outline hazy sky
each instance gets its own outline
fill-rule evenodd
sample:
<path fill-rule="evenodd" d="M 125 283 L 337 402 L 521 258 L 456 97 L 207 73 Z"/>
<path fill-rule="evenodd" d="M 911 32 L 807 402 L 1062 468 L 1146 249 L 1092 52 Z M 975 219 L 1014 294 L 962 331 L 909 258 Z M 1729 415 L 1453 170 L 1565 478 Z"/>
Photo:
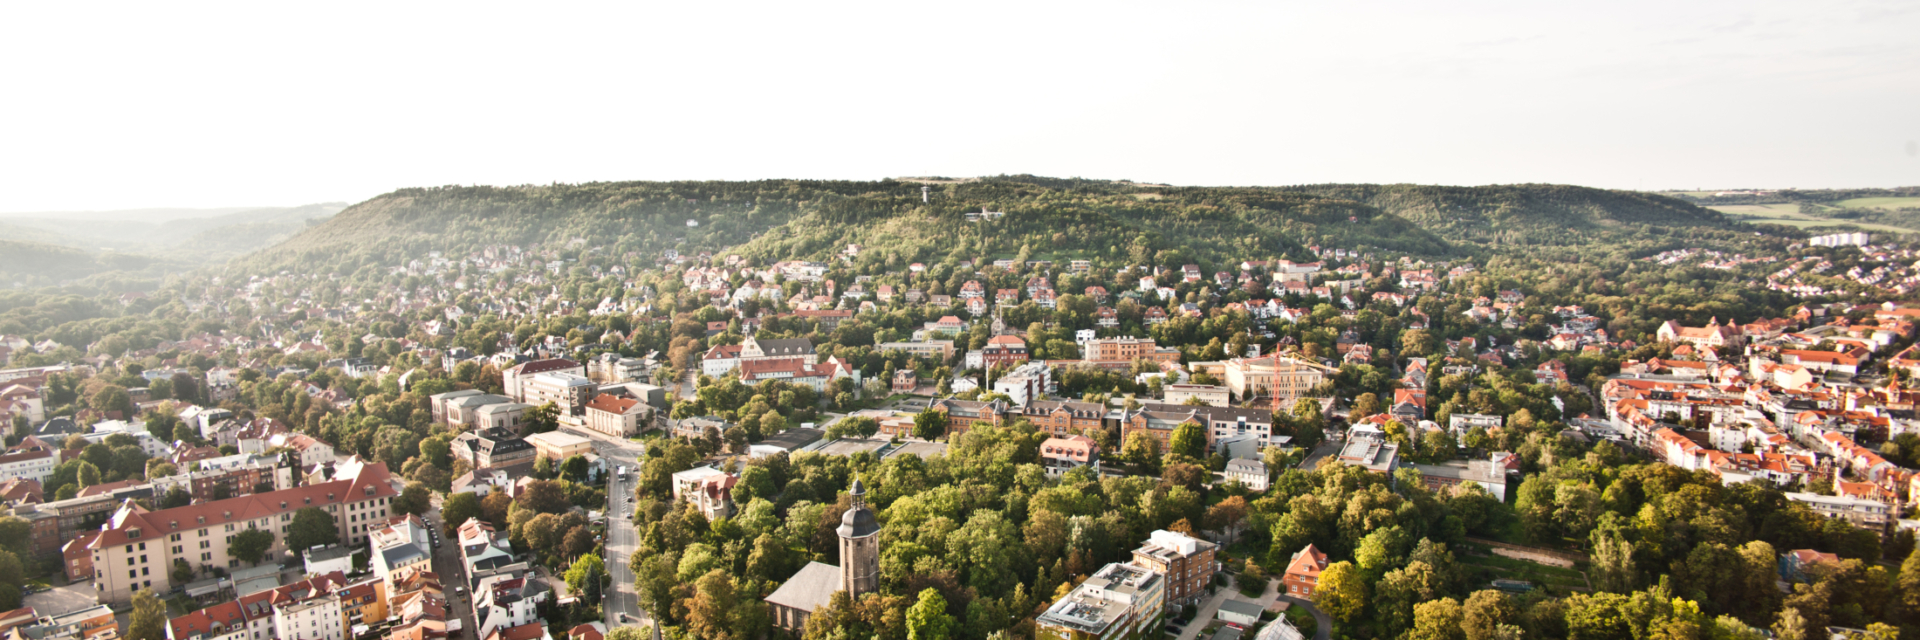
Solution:
<path fill-rule="evenodd" d="M 1209 185 L 1338 182 L 1494 183 L 1555 182 L 1622 188 L 1838 187 L 1920 185 L 1920 3 L 1912 2 L 1393 2 L 1371 3 L 880 2 L 363 3 L 13 2 L 0 7 L 0 211 L 271 205 L 360 200 L 403 186 L 659 179 L 847 178 L 1025 173 Z"/>

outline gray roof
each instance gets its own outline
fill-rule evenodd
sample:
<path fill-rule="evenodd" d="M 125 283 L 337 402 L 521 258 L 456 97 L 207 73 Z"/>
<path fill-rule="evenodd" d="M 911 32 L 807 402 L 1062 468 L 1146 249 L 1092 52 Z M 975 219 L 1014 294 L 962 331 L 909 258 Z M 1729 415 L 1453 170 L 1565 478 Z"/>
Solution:
<path fill-rule="evenodd" d="M 381 552 L 388 566 L 397 566 L 407 564 L 416 559 L 426 557 L 414 544 L 401 544 L 382 550 Z"/>
<path fill-rule="evenodd" d="M 792 339 L 756 339 L 755 341 L 766 356 L 783 356 L 808 355 L 816 352 L 812 343 L 807 338 L 794 338 Z"/>
<path fill-rule="evenodd" d="M 811 613 L 827 605 L 833 593 L 841 588 L 841 577 L 839 567 L 818 562 L 810 562 L 766 598 L 767 602 Z"/>
<path fill-rule="evenodd" d="M 1259 605 L 1255 603 L 1232 599 L 1229 599 L 1221 603 L 1219 609 L 1230 613 L 1258 618 L 1263 612 L 1263 608 Z"/>

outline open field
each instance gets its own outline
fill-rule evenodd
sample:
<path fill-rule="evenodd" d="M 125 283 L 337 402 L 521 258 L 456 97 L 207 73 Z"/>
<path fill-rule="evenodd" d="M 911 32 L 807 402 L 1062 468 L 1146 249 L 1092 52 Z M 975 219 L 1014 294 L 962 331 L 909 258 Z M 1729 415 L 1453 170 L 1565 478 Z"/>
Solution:
<path fill-rule="evenodd" d="M 1819 218 L 1800 213 L 1798 204 L 1783 203 L 1759 205 L 1724 205 L 1707 207 L 1741 221 L 1759 224 L 1777 224 L 1799 228 L 1822 227 L 1832 227 L 1848 225 L 1871 231 L 1884 231 L 1902 233 L 1912 233 L 1916 230 L 1895 226 L 1855 221 Z M 1860 200 L 1911 200 L 1907 198 L 1869 198 Z"/>
<path fill-rule="evenodd" d="M 1846 208 L 1873 208 L 1891 210 L 1906 208 L 1920 208 L 1920 197 L 1871 197 L 1867 198 L 1858 198 L 1841 201 L 1834 204 Z"/>

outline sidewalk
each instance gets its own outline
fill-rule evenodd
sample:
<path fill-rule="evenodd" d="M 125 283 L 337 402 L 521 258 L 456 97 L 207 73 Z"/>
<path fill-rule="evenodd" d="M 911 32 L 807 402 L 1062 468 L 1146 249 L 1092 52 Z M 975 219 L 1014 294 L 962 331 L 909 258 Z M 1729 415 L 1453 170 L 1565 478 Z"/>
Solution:
<path fill-rule="evenodd" d="M 1237 588 L 1221 588 L 1201 604 L 1198 615 L 1183 630 L 1179 640 L 1195 640 L 1214 618 L 1221 604 L 1230 598 L 1252 602 L 1264 609 L 1273 603 L 1280 595 L 1278 588 L 1278 580 L 1270 578 L 1261 597 L 1256 599 L 1249 599 L 1242 595 Z"/>

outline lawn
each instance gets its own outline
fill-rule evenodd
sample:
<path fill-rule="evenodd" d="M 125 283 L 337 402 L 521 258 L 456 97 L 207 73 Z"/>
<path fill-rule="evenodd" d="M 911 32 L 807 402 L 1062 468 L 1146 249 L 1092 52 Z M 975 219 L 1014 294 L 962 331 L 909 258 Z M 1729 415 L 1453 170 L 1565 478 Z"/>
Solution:
<path fill-rule="evenodd" d="M 1580 570 L 1557 567 L 1511 558 L 1493 555 L 1487 546 L 1468 544 L 1463 546 L 1456 558 L 1460 563 L 1476 568 L 1475 583 L 1483 583 L 1502 578 L 1530 581 L 1555 593 L 1562 594 L 1574 590 L 1586 591 L 1589 587 L 1584 575 Z"/>
<path fill-rule="evenodd" d="M 1891 210 L 1905 208 L 1920 208 L 1920 197 L 1870 197 L 1866 198 L 1858 198 L 1841 201 L 1834 204 L 1846 208 L 1873 208 Z"/>
<path fill-rule="evenodd" d="M 1291 624 L 1302 633 L 1304 638 L 1314 638 L 1317 628 L 1317 620 L 1303 607 L 1295 606 L 1289 608 L 1284 614 Z"/>
<path fill-rule="evenodd" d="M 1783 203 L 1758 205 L 1727 205 L 1707 207 L 1726 214 L 1736 220 L 1759 224 L 1777 224 L 1799 228 L 1853 226 L 1868 230 L 1907 233 L 1915 232 L 1915 230 L 1895 226 L 1846 220 L 1820 218 L 1800 213 L 1798 204 Z M 1920 200 L 1920 198 L 1869 198 L 1860 200 Z"/>

